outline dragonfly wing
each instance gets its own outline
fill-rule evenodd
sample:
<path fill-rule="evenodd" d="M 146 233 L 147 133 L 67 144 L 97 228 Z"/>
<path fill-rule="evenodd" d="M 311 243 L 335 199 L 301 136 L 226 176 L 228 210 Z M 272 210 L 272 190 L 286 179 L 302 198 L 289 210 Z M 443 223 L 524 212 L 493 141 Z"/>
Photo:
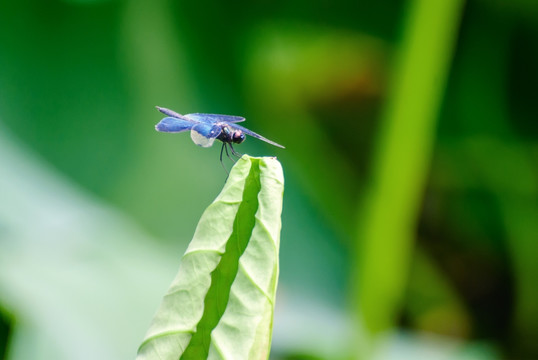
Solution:
<path fill-rule="evenodd" d="M 184 119 L 184 117 L 180 114 L 169 109 L 157 106 L 155 107 L 162 113 L 168 116 L 178 118 L 180 119 Z"/>
<path fill-rule="evenodd" d="M 155 127 L 156 131 L 162 132 L 177 133 L 192 129 L 192 127 L 197 124 L 190 121 L 176 118 L 172 117 L 166 117 L 161 120 Z"/>
<path fill-rule="evenodd" d="M 192 114 L 188 114 L 184 115 L 184 117 L 192 120 L 197 122 L 208 123 L 214 124 L 220 122 L 233 123 L 245 121 L 245 118 L 238 116 L 214 114 L 194 113 Z"/>
<path fill-rule="evenodd" d="M 222 131 L 221 126 L 202 123 L 199 123 L 192 127 L 191 134 L 191 138 L 196 145 L 203 147 L 211 147 L 216 139 Z"/>
<path fill-rule="evenodd" d="M 262 136 L 246 128 L 236 124 L 229 124 L 229 126 L 237 130 L 239 130 L 246 134 L 266 142 L 270 144 L 281 148 L 285 148 L 285 147 Z"/>

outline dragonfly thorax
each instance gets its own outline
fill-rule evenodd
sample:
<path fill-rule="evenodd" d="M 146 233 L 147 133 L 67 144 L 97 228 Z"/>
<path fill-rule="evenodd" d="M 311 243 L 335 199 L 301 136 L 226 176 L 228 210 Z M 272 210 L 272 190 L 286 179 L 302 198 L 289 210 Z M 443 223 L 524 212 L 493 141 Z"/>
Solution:
<path fill-rule="evenodd" d="M 243 142 L 244 141 L 246 137 L 244 133 L 240 130 L 233 130 L 231 127 L 227 126 L 223 126 L 222 129 L 222 133 L 221 131 L 220 135 L 216 138 L 225 143 L 234 143 L 239 144 Z"/>

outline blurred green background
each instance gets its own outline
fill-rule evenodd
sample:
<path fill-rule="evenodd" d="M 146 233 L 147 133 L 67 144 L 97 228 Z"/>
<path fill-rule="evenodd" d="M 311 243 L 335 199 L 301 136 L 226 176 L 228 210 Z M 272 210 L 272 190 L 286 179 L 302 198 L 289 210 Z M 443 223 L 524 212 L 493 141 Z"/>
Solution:
<path fill-rule="evenodd" d="M 183 113 L 202 112 L 246 116 L 245 126 L 287 147 L 283 150 L 250 138 L 237 149 L 254 156 L 277 156 L 283 165 L 286 178 L 281 246 L 281 270 L 271 358 L 282 359 L 538 359 L 538 45 L 538 1 L 520 0 L 243 1 L 32 0 L 0 1 L 0 359 L 132 359 L 202 213 L 219 192 L 226 177 L 218 161 L 219 148 L 197 148 L 186 134 L 173 135 L 154 132 L 154 125 L 162 116 L 153 108 L 157 104 Z"/>

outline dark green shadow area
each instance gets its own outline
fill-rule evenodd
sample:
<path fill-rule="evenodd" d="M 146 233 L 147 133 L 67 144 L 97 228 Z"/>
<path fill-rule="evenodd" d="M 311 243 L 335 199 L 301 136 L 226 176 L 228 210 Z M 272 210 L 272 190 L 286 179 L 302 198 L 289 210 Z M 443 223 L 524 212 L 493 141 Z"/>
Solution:
<path fill-rule="evenodd" d="M 219 322 L 227 306 L 231 287 L 238 271 L 239 259 L 246 249 L 255 224 L 255 217 L 258 207 L 258 194 L 261 189 L 259 159 L 252 159 L 252 165 L 246 180 L 242 200 L 233 223 L 233 231 L 227 242 L 225 250 L 220 262 L 211 275 L 211 285 L 204 301 L 204 312 L 195 332 L 189 344 L 180 358 L 182 360 L 192 360 L 206 359 L 208 355 L 212 332 Z"/>
<path fill-rule="evenodd" d="M 13 319 L 5 313 L 0 309 L 0 359 L 7 359 L 8 349 L 10 337 L 11 332 L 13 323 Z"/>

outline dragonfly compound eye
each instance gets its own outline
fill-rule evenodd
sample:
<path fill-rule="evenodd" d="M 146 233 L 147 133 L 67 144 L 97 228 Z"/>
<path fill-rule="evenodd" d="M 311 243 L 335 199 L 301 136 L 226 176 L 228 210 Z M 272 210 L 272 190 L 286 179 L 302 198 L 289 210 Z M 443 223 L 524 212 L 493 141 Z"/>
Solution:
<path fill-rule="evenodd" d="M 245 139 L 246 138 L 245 134 L 241 131 L 235 131 L 233 134 L 233 142 L 238 144 L 242 143 Z"/>

